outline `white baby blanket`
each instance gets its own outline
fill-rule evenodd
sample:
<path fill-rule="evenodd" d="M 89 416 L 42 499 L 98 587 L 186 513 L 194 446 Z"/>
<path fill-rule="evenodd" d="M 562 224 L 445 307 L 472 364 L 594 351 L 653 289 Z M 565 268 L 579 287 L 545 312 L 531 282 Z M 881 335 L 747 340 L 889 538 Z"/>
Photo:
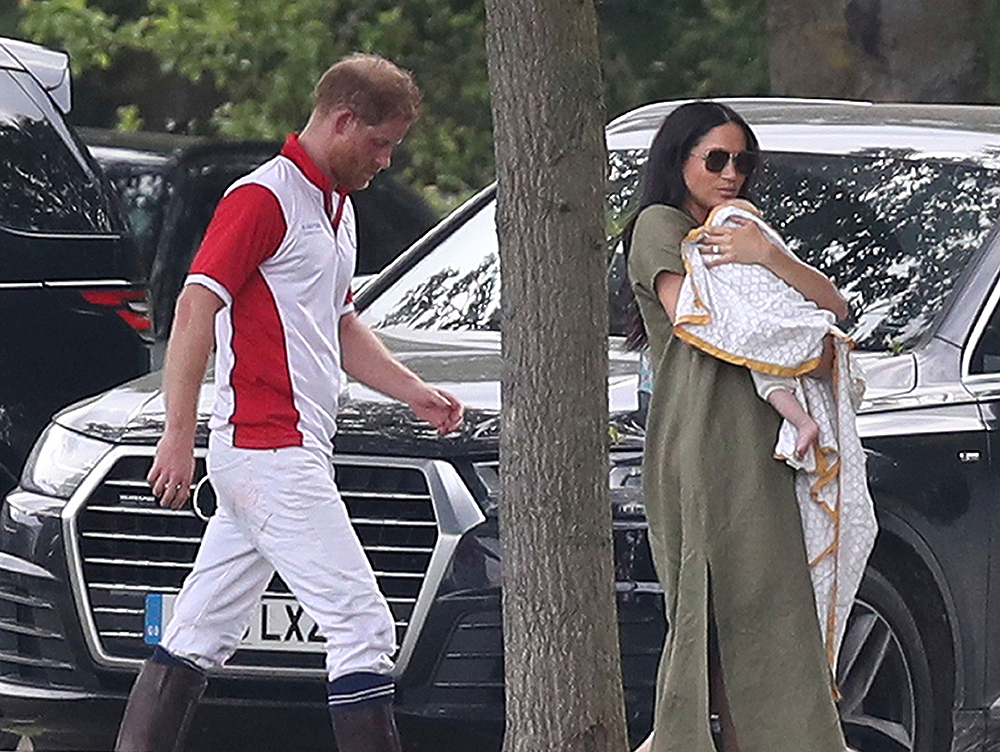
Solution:
<path fill-rule="evenodd" d="M 833 678 L 846 623 L 877 533 L 873 504 L 868 490 L 863 449 L 856 431 L 849 357 L 852 341 L 835 327 L 835 314 L 820 308 L 762 265 L 731 263 L 708 268 L 697 241 L 705 227 L 694 229 L 682 243 L 682 256 L 687 272 L 678 296 L 674 332 L 677 337 L 721 359 L 773 377 L 787 377 L 787 385 L 819 427 L 819 452 L 809 451 L 800 463 L 793 456 L 798 431 L 783 420 L 774 454 L 797 469 L 795 485 L 820 624 Z M 785 252 L 789 252 L 782 238 L 751 209 L 725 204 L 712 211 L 705 226 L 733 226 L 732 217 L 741 217 L 753 222 Z M 833 383 L 803 376 L 818 365 L 827 335 L 834 337 Z"/>

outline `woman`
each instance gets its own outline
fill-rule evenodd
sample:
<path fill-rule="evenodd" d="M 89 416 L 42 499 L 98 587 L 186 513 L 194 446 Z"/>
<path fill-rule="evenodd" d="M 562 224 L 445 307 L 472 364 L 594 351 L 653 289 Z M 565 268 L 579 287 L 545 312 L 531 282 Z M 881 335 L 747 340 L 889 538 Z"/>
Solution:
<path fill-rule="evenodd" d="M 654 734 L 642 747 L 657 752 L 710 752 L 714 747 L 708 721 L 713 711 L 721 718 L 723 752 L 842 752 L 846 749 L 832 695 L 831 681 L 817 617 L 790 468 L 770 457 L 781 417 L 757 396 L 748 369 L 721 361 L 674 338 L 671 325 L 684 272 L 679 249 L 684 236 L 722 202 L 746 195 L 758 153 L 758 142 L 746 122 L 730 108 L 713 102 L 694 102 L 678 107 L 664 122 L 651 145 L 640 211 L 626 233 L 629 275 L 641 315 L 632 332 L 633 344 L 649 343 L 655 377 L 648 419 L 643 475 L 650 543 L 664 591 L 669 628 L 659 671 Z M 754 222 L 714 229 L 701 242 L 722 254 L 713 263 L 760 263 L 819 305 L 845 318 L 847 305 L 828 278 L 770 243 Z"/>

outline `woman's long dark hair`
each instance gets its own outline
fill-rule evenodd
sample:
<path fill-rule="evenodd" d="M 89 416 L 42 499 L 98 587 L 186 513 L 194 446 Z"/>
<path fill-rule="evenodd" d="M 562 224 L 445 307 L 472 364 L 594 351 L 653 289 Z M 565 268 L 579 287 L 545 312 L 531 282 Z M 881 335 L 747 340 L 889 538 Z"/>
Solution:
<path fill-rule="evenodd" d="M 744 131 L 748 150 L 759 151 L 758 140 L 745 120 L 731 108 L 724 104 L 710 101 L 694 101 L 679 106 L 667 116 L 654 137 L 645 167 L 641 197 L 636 213 L 626 226 L 623 237 L 625 258 L 627 263 L 636 219 L 643 209 L 651 205 L 661 204 L 680 208 L 689 194 L 683 176 L 683 166 L 694 147 L 713 128 L 732 122 L 738 124 Z M 626 334 L 627 347 L 640 348 L 646 344 L 648 337 L 636 302 L 633 296 Z M 746 178 L 739 194 L 743 199 L 748 196 L 753 173 Z"/>

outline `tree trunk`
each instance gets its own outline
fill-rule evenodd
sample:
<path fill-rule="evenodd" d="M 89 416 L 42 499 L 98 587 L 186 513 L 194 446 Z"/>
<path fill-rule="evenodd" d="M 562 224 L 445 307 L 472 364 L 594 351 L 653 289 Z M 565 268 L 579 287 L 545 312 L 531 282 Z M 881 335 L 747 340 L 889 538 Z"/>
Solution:
<path fill-rule="evenodd" d="M 845 97 L 878 101 L 975 102 L 986 99 L 986 66 L 978 44 L 983 7 L 980 0 L 787 0 L 768 0 L 769 62 L 772 94 L 786 96 Z"/>
<path fill-rule="evenodd" d="M 620 752 L 626 745 L 616 611 L 608 481 L 607 331 L 608 319 L 603 192 L 606 158 L 596 16 L 592 0 L 487 0 L 487 47 L 498 180 L 497 223 L 501 257 L 503 349 L 501 458 L 502 498 L 500 518 L 503 553 L 503 604 L 507 727 L 504 752 Z"/>

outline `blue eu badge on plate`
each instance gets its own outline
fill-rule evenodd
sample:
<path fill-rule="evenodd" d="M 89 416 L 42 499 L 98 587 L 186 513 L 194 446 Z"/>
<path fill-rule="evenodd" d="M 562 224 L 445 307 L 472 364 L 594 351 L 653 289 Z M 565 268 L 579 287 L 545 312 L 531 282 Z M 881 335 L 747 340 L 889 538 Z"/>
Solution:
<path fill-rule="evenodd" d="M 163 609 L 163 594 L 155 593 L 146 594 L 145 603 L 145 616 L 144 641 L 146 644 L 155 645 L 160 642 L 162 631 Z"/>

